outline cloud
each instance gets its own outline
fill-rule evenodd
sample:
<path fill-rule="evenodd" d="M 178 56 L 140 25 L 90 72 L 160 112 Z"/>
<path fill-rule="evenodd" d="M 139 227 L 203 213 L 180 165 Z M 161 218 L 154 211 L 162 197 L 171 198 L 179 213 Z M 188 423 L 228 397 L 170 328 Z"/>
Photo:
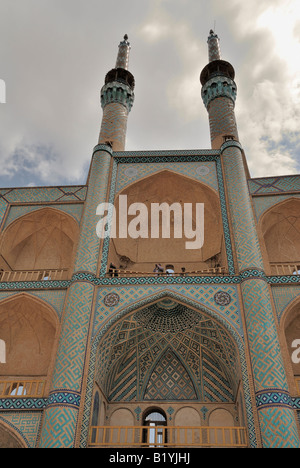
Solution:
<path fill-rule="evenodd" d="M 262 0 L 254 0 L 250 2 L 214 0 L 137 0 L 101 2 L 97 0 L 44 0 L 40 2 L 33 0 L 2 0 L 0 55 L 1 59 L 1 77 L 6 83 L 6 104 L 0 104 L 1 119 L 0 134 L 0 158 L 1 166 L 0 185 L 26 185 L 30 183 L 54 185 L 84 183 L 93 148 L 97 143 L 102 115 L 99 96 L 105 75 L 115 64 L 118 43 L 126 32 L 132 45 L 129 67 L 136 79 L 135 102 L 128 121 L 126 150 L 183 149 L 210 147 L 208 119 L 201 97 L 200 72 L 207 62 L 207 36 L 215 21 L 221 41 L 222 56 L 235 66 L 238 89 L 236 114 L 241 142 L 245 149 L 252 177 L 295 173 L 299 159 L 300 100 L 299 55 L 300 16 L 298 0 Z"/>

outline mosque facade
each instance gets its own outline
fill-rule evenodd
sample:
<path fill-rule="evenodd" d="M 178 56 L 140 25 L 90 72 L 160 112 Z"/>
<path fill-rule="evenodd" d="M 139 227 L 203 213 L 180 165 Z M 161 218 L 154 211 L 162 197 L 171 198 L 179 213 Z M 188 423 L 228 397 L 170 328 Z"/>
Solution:
<path fill-rule="evenodd" d="M 125 151 L 127 123 L 134 101 L 135 78 L 129 70 L 130 44 L 126 34 L 120 43 L 115 67 L 107 73 L 101 92 L 102 119 L 98 142 L 93 151 L 86 185 L 0 189 L 0 446 L 23 448 L 83 448 L 198 447 L 299 448 L 300 425 L 300 175 L 252 178 L 249 173 L 235 115 L 237 92 L 234 66 L 221 58 L 220 40 L 213 30 L 208 38 L 208 63 L 201 72 L 199 91 L 208 114 L 211 142 L 211 149 Z"/>

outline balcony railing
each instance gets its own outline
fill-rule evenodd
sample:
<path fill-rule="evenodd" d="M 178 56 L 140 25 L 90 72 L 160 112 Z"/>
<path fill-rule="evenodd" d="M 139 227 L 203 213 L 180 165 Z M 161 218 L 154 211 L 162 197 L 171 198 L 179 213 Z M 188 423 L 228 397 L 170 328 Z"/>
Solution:
<path fill-rule="evenodd" d="M 270 262 L 271 274 L 274 275 L 300 275 L 300 261 L 295 261 L 297 262 L 276 263 L 272 262 L 271 264 Z"/>
<path fill-rule="evenodd" d="M 225 447 L 229 448 L 240 447 L 247 447 L 247 440 L 246 429 L 243 427 L 208 427 L 204 426 L 198 427 L 189 426 L 181 427 L 151 426 L 94 426 L 90 428 L 89 447 L 121 447 L 125 448 L 138 447 L 143 447 L 147 448 L 156 447 Z"/>
<path fill-rule="evenodd" d="M 44 396 L 45 384 L 45 380 L 19 380 L 21 381 L 13 380 L 2 380 L 0 383 L 0 398 L 25 398 L 23 397 L 32 398 L 41 398 Z"/>
<path fill-rule="evenodd" d="M 202 276 L 219 275 L 227 275 L 228 273 L 225 267 L 217 267 L 208 269 L 189 271 L 169 273 L 165 272 L 160 273 L 152 272 L 137 271 L 118 269 L 112 269 L 107 272 L 107 276 L 112 277 L 155 277 L 159 276 L 160 277 L 177 276 L 181 277 L 190 276 L 197 276 L 204 275 Z"/>
<path fill-rule="evenodd" d="M 0 281 L 3 282 L 36 281 L 59 280 L 63 280 L 68 279 L 69 273 L 68 275 L 69 269 L 49 269 L 47 270 L 24 270 L 4 271 L 0 271 Z"/>

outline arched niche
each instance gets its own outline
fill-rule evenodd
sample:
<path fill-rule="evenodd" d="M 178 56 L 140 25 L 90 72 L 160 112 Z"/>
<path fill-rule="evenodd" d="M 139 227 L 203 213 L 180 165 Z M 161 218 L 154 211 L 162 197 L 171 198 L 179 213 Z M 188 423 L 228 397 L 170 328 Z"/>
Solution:
<path fill-rule="evenodd" d="M 186 271 L 195 271 L 220 266 L 226 266 L 226 260 L 220 204 L 219 198 L 216 192 L 206 185 L 187 177 L 168 170 L 164 170 L 135 182 L 117 194 L 114 204 L 117 222 L 116 237 L 110 240 L 109 263 L 128 270 L 152 273 L 155 263 L 161 263 L 165 267 L 170 263 L 178 273 L 182 267 L 186 267 Z M 148 223 L 147 238 L 140 237 L 132 239 L 128 234 L 125 239 L 119 237 L 119 209 L 121 196 L 127 196 L 127 208 L 136 202 L 144 205 L 148 214 Z M 174 203 L 179 204 L 182 215 L 181 220 L 182 231 L 183 235 L 179 238 L 174 238 L 174 227 L 178 227 L 178 218 L 172 209 L 164 219 L 170 219 L 170 238 L 162 238 L 162 218 L 160 214 L 159 237 L 155 239 L 151 232 L 151 225 L 153 218 L 150 211 L 154 204 L 166 203 L 170 208 Z M 195 241 L 196 237 L 189 239 L 185 235 L 184 212 L 186 208 L 183 204 L 192 204 L 192 231 L 201 226 L 196 217 L 196 203 L 204 205 L 204 242 L 202 248 L 197 248 L 198 241 L 192 246 L 191 242 Z M 140 214 L 127 215 L 127 227 Z M 191 248 L 187 248 L 187 242 L 190 243 Z"/>
<path fill-rule="evenodd" d="M 134 417 L 131 411 L 126 408 L 120 408 L 115 410 L 112 414 L 110 418 L 110 425 L 113 426 L 134 426 Z"/>
<path fill-rule="evenodd" d="M 201 420 L 200 416 L 198 412 L 195 408 L 189 407 L 185 407 L 180 409 L 176 412 L 175 419 L 175 426 L 191 426 L 196 427 L 201 426 Z"/>
<path fill-rule="evenodd" d="M 236 433 L 232 428 L 236 427 L 235 426 L 234 419 L 231 413 L 227 409 L 221 408 L 213 410 L 209 417 L 209 427 L 211 427 L 209 437 L 210 443 L 213 445 L 225 445 L 230 446 L 230 444 L 237 442 Z M 231 429 L 225 429 L 229 427 Z"/>
<path fill-rule="evenodd" d="M 230 333 L 207 313 L 193 308 L 170 297 L 164 297 L 123 316 L 110 326 L 99 341 L 97 348 L 95 372 L 95 385 L 101 388 L 108 402 L 128 402 L 143 401 L 151 403 L 162 401 L 181 401 L 234 403 L 241 380 L 241 373 L 238 349 Z"/>
<path fill-rule="evenodd" d="M 6 352 L 6 359 L 5 363 L 0 363 L 0 374 L 3 376 L 20 376 L 24 377 L 29 376 L 47 376 L 50 368 L 58 326 L 58 319 L 52 308 L 40 300 L 26 294 L 19 294 L 0 302 L 0 339 L 5 342 Z"/>
<path fill-rule="evenodd" d="M 22 216 L 7 226 L 1 237 L 0 258 L 0 267 L 4 270 L 33 270 L 68 269 L 72 266 L 75 245 L 77 241 L 79 230 L 78 223 L 69 215 L 59 210 L 51 208 L 42 208 Z"/>
<path fill-rule="evenodd" d="M 263 216 L 260 222 L 260 228 L 264 240 L 269 262 L 278 264 L 289 263 L 297 265 L 300 261 L 300 199 L 290 198 L 271 207 Z"/>

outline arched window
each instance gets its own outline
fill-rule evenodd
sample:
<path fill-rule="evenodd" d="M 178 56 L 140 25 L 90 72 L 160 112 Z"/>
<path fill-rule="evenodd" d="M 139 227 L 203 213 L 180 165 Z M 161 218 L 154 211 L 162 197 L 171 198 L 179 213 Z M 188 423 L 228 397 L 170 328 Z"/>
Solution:
<path fill-rule="evenodd" d="M 154 409 L 146 412 L 144 416 L 143 423 L 144 426 L 149 426 L 146 428 L 144 428 L 143 435 L 143 443 L 148 445 L 150 447 L 162 447 L 167 441 L 167 431 L 164 426 L 167 426 L 167 419 L 165 414 L 162 410 L 158 409 Z"/>

